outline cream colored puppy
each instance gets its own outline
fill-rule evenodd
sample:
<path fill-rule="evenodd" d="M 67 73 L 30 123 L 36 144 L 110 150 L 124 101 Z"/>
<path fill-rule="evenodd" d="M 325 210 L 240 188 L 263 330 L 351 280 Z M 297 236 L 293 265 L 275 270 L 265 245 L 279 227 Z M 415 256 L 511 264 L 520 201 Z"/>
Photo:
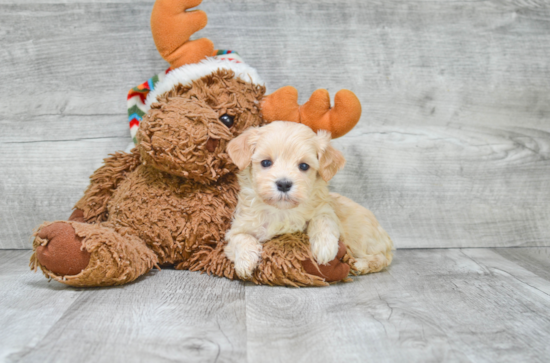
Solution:
<path fill-rule="evenodd" d="M 358 273 L 376 272 L 390 264 L 392 257 L 392 243 L 386 232 L 381 228 L 372 213 L 356 203 L 335 193 L 329 193 L 327 183 L 345 164 L 344 156 L 330 144 L 331 136 L 325 131 L 314 132 L 308 127 L 299 123 L 278 121 L 259 128 L 251 128 L 230 142 L 227 149 L 230 157 L 240 170 L 239 176 L 240 188 L 239 198 L 231 228 L 226 234 L 226 255 L 235 265 L 235 271 L 243 279 L 251 276 L 261 257 L 262 243 L 280 234 L 308 231 L 313 256 L 319 264 L 326 264 L 336 257 L 339 239 L 344 242 L 357 261 L 355 267 Z"/>

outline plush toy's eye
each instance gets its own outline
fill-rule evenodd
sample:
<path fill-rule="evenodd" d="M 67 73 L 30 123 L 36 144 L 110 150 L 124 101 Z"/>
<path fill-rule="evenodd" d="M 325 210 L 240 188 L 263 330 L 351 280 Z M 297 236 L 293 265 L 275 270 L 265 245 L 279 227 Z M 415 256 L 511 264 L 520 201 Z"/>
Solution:
<path fill-rule="evenodd" d="M 233 126 L 234 122 L 234 116 L 228 115 L 229 114 L 225 114 L 221 116 L 220 115 L 219 119 L 225 126 L 229 128 Z"/>
<path fill-rule="evenodd" d="M 303 171 L 307 171 L 310 167 L 309 165 L 305 163 L 301 163 L 300 165 L 299 163 L 299 169 Z"/>
<path fill-rule="evenodd" d="M 261 163 L 262 167 L 266 168 L 271 166 L 274 163 L 270 160 L 265 160 L 261 161 Z"/>

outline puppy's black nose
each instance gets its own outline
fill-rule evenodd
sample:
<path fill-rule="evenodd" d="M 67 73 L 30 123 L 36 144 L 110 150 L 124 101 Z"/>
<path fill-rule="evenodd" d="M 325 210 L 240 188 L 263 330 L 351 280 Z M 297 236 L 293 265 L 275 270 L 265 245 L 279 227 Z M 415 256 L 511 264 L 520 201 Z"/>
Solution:
<path fill-rule="evenodd" d="M 276 180 L 277 189 L 282 192 L 287 192 L 291 189 L 292 185 L 292 182 L 286 179 Z"/>

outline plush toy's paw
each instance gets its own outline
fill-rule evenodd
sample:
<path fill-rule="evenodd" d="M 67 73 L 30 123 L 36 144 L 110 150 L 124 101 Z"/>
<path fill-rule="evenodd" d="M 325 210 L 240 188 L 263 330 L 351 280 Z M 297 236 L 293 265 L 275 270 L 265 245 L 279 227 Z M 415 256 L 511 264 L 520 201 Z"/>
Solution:
<path fill-rule="evenodd" d="M 88 266 L 90 259 L 90 253 L 82 248 L 82 238 L 77 235 L 72 225 L 68 223 L 57 222 L 44 227 L 38 231 L 38 236 L 42 241 L 40 245 L 36 248 L 36 256 L 41 264 L 49 270 L 60 276 L 73 275 L 78 274 Z"/>
<path fill-rule="evenodd" d="M 314 236 L 310 236 L 311 251 L 314 257 L 318 264 L 327 264 L 331 261 L 334 260 L 337 255 L 339 248 L 338 242 L 338 237 L 332 234 L 317 234 Z"/>
<path fill-rule="evenodd" d="M 33 248 L 34 252 L 30 259 L 30 268 L 36 271 L 39 267 L 46 277 L 71 286 L 106 286 L 119 285 L 130 282 L 146 273 L 158 263 L 158 258 L 140 238 L 126 233 L 121 234 L 104 224 L 90 224 L 71 221 L 60 221 L 52 223 L 45 222 L 34 235 Z"/>
<path fill-rule="evenodd" d="M 318 276 L 322 278 L 327 282 L 331 282 L 338 281 L 342 280 L 348 276 L 350 269 L 349 265 L 340 260 L 345 256 L 346 252 L 346 247 L 343 242 L 339 242 L 338 247 L 338 252 L 335 258 L 325 265 L 316 265 L 312 260 L 308 259 L 302 261 L 302 266 L 306 272 L 312 275 Z"/>

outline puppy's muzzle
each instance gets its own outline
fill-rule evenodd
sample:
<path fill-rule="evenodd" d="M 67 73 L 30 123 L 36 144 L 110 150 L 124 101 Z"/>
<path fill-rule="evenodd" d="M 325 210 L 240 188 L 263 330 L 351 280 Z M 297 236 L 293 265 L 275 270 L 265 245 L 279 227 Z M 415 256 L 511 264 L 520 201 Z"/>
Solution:
<path fill-rule="evenodd" d="M 278 190 L 282 192 L 287 193 L 292 187 L 293 183 L 287 179 L 280 179 L 275 182 L 276 185 Z"/>

